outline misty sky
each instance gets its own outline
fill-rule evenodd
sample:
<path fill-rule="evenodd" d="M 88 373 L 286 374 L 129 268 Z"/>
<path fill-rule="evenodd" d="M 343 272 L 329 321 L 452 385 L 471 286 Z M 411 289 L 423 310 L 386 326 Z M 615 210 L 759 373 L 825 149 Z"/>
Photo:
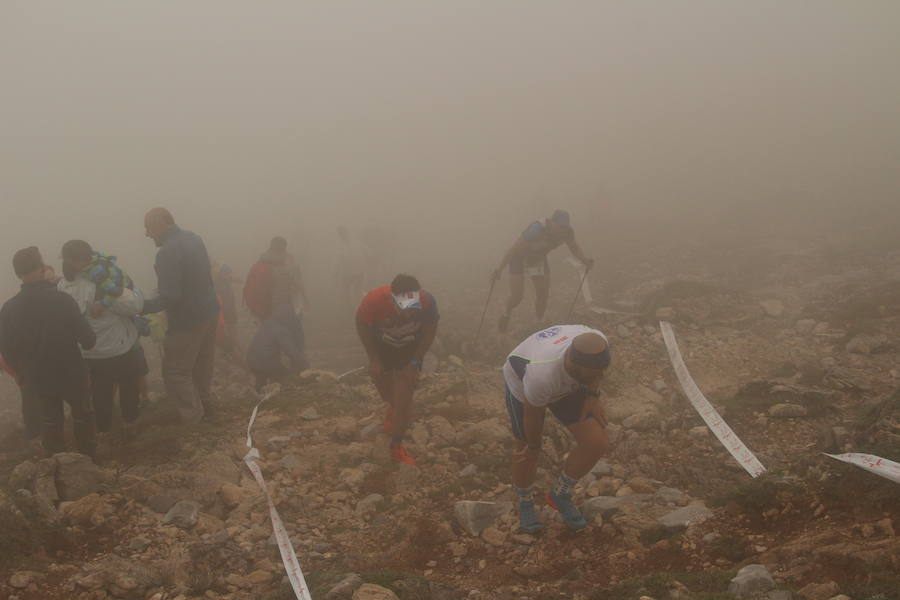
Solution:
<path fill-rule="evenodd" d="M 685 220 L 761 206 L 811 206 L 814 219 L 822 207 L 900 204 L 900 1 L 536 1 L 224 2 L 220 1 L 58 2 L 0 0 L 0 203 L 4 216 L 0 262 L 24 245 L 38 244 L 54 262 L 65 239 L 82 238 L 123 258 L 144 286 L 149 285 L 154 245 L 143 237 L 142 216 L 151 205 L 167 205 L 184 226 L 200 233 L 216 255 L 245 268 L 274 234 L 286 235 L 309 263 L 330 251 L 336 224 L 397 226 L 411 240 L 428 241 L 445 256 L 461 240 L 474 261 L 473 246 L 485 255 L 485 274 L 518 231 L 556 206 L 569 207 L 578 224 L 598 229 L 627 216 Z M 12 268 L 4 268 L 0 291 L 13 285 Z"/>

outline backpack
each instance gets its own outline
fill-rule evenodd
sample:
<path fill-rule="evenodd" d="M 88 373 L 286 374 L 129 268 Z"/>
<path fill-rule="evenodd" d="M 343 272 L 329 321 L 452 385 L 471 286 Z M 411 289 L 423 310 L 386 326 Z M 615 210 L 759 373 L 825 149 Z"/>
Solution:
<path fill-rule="evenodd" d="M 255 317 L 265 320 L 272 312 L 272 264 L 258 262 L 251 267 L 246 280 L 243 292 L 244 303 Z"/>

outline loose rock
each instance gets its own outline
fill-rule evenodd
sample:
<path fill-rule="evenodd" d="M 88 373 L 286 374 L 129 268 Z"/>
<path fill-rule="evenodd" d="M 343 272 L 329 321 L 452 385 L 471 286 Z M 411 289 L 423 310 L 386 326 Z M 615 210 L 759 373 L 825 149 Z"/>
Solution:
<path fill-rule="evenodd" d="M 183 529 L 189 529 L 195 526 L 198 522 L 201 506 L 196 502 L 188 500 L 182 500 L 178 502 L 168 511 L 163 519 L 163 523 L 167 524 L 171 524 Z"/>
<path fill-rule="evenodd" d="M 496 519 L 512 510 L 512 503 L 506 502 L 459 501 L 454 506 L 454 515 L 460 526 L 470 535 L 477 536 L 485 529 L 493 524 Z"/>
<path fill-rule="evenodd" d="M 712 516 L 712 511 L 703 506 L 687 506 L 671 512 L 658 519 L 658 523 L 667 529 L 672 530 L 678 530 L 704 521 Z"/>
<path fill-rule="evenodd" d="M 358 588 L 353 594 L 352 600 L 399 600 L 398 596 L 392 591 L 386 588 L 373 584 L 367 583 Z"/>
<path fill-rule="evenodd" d="M 767 592 L 771 590 L 775 587 L 775 583 L 770 573 L 764 565 L 756 564 L 744 566 L 731 581 L 728 588 L 728 592 L 740 598 L 750 598 L 755 595 Z"/>
<path fill-rule="evenodd" d="M 347 575 L 338 583 L 329 590 L 325 596 L 325 600 L 347 600 L 351 599 L 354 593 L 363 583 L 362 579 L 358 574 L 352 573 Z"/>

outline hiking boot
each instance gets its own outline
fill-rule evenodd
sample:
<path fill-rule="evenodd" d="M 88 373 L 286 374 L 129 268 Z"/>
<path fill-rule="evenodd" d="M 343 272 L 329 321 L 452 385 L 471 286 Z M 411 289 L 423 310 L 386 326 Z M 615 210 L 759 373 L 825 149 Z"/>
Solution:
<path fill-rule="evenodd" d="M 520 531 L 530 534 L 535 533 L 542 529 L 542 525 L 539 518 L 535 505 L 534 500 L 520 500 L 518 503 L 518 509 L 520 525 Z"/>
<path fill-rule="evenodd" d="M 388 435 L 392 435 L 394 426 L 393 417 L 394 419 L 394 407 L 390 404 L 386 406 L 384 419 L 383 422 L 383 432 Z"/>
<path fill-rule="evenodd" d="M 498 323 L 498 329 L 500 333 L 505 333 L 507 332 L 511 315 L 507 314 L 501 316 Z"/>
<path fill-rule="evenodd" d="M 586 527 L 587 523 L 583 516 L 573 503 L 570 495 L 558 495 L 552 491 L 547 494 L 546 499 L 549 505 L 560 513 L 566 525 L 574 530 L 579 530 Z"/>
<path fill-rule="evenodd" d="M 416 463 L 415 459 L 408 454 L 405 448 L 401 443 L 390 447 L 391 458 L 394 463 L 401 463 L 409 465 L 415 465 Z"/>

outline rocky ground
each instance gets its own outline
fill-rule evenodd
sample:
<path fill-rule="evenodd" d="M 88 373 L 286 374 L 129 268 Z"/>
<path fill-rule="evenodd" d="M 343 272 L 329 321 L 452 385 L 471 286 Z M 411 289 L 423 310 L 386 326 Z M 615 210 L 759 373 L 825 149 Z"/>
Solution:
<path fill-rule="evenodd" d="M 742 269 L 742 256 L 728 256 L 728 269 L 683 249 L 607 272 L 595 295 L 600 305 L 641 315 L 599 314 L 579 306 L 578 319 L 610 333 L 615 363 L 604 386 L 614 449 L 575 490 L 592 525 L 580 533 L 569 532 L 548 507 L 543 514 L 547 529 L 537 537 L 518 533 L 508 478 L 510 442 L 498 368 L 506 352 L 533 327 L 526 324 L 506 337 L 489 333 L 472 342 L 472 315 L 486 291 L 473 290 L 442 306 L 444 318 L 432 372 L 423 380 L 409 446 L 418 467 L 391 465 L 380 429 L 381 405 L 364 374 L 338 381 L 335 374 L 362 363 L 351 333 L 322 336 L 312 327 L 314 370 L 283 384 L 280 393 L 263 405 L 253 431 L 262 470 L 315 598 L 400 599 L 723 599 L 737 597 L 876 600 L 900 599 L 900 485 L 822 456 L 823 451 L 861 451 L 900 461 L 900 254 L 769 247 L 747 249 L 756 259 Z M 265 499 L 242 461 L 248 415 L 258 400 L 245 373 L 222 361 L 217 391 L 219 411 L 211 421 L 193 429 L 176 424 L 164 400 L 147 408 L 135 441 L 106 440 L 99 469 L 75 455 L 30 458 L 12 432 L 1 446 L 0 467 L 7 484 L 0 492 L 0 598 L 27 600 L 132 598 L 137 599 L 291 599 L 274 540 Z M 657 326 L 660 317 L 672 322 L 687 365 L 700 387 L 769 472 L 754 481 L 734 462 L 680 393 Z M 571 443 L 564 429 L 552 425 L 540 472 L 540 486 L 550 486 Z M 569 281 L 556 303 L 575 290 Z"/>

